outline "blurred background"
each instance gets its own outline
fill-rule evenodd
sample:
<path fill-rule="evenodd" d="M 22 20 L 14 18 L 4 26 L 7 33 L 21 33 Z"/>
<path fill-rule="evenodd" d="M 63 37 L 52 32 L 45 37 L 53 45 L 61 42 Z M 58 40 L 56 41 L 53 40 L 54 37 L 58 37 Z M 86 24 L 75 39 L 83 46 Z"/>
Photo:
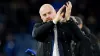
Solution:
<path fill-rule="evenodd" d="M 29 48 L 35 51 L 37 50 L 37 46 L 38 46 L 36 41 L 32 39 L 32 36 L 31 35 L 34 24 L 34 23 L 38 22 L 42 22 L 41 21 L 39 13 L 39 9 L 42 4 L 47 3 L 52 4 L 57 11 L 62 5 L 66 3 L 66 1 L 69 1 L 67 0 L 0 0 L 0 56 L 29 56 L 27 55 L 26 55 L 25 50 Z M 73 6 L 72 9 L 72 15 L 74 16 L 78 16 L 82 19 L 84 23 L 91 31 L 93 33 L 97 36 L 98 40 L 98 44 L 100 47 L 100 25 L 99 27 L 100 21 L 100 2 L 97 0 L 69 0 L 71 1 Z"/>

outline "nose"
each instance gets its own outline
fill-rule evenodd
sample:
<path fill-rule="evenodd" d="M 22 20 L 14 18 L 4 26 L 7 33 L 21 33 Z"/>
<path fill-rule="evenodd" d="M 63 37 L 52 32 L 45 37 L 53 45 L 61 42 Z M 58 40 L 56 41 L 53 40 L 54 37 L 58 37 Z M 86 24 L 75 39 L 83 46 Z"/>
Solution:
<path fill-rule="evenodd" d="M 49 20 L 50 16 L 51 15 L 47 15 L 46 19 L 47 17 Z"/>
<path fill-rule="evenodd" d="M 50 19 L 50 17 L 47 17 L 47 19 Z"/>

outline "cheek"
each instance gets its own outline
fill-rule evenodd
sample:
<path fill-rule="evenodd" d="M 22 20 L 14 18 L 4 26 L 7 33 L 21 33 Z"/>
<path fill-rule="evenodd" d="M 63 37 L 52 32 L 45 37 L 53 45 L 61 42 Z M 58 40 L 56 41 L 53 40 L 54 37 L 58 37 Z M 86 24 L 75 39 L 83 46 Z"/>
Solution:
<path fill-rule="evenodd" d="M 51 14 L 50 17 L 53 18 L 57 15 L 54 14 Z"/>
<path fill-rule="evenodd" d="M 45 17 L 41 17 L 41 18 L 44 22 L 46 20 Z"/>
<path fill-rule="evenodd" d="M 43 18 L 43 21 L 46 21 L 46 18 Z"/>

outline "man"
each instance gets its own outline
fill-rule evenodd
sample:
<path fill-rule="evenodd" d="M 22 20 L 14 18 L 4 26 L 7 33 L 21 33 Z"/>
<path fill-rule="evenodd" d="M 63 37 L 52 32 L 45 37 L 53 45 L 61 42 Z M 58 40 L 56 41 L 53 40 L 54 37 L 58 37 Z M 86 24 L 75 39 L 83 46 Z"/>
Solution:
<path fill-rule="evenodd" d="M 49 4 L 45 4 L 41 7 L 39 12 L 42 20 L 43 20 L 43 23 L 36 23 L 33 30 L 32 34 L 35 40 L 39 41 L 40 43 L 41 41 L 41 46 L 37 52 L 37 56 L 72 56 L 70 45 L 71 41 L 73 37 L 77 38 L 79 40 L 86 40 L 88 42 L 90 41 L 86 38 L 84 36 L 81 32 L 79 28 L 78 28 L 76 24 L 70 17 L 72 7 L 71 2 L 67 2 L 65 6 L 64 4 L 58 11 L 56 15 L 56 12 L 53 7 Z M 65 17 L 63 18 L 64 13 L 63 12 L 64 8 L 66 8 Z M 88 56 L 92 56 L 91 54 Z M 90 50 L 89 52 L 91 52 Z M 55 54 L 57 55 L 54 55 Z"/>
<path fill-rule="evenodd" d="M 100 56 L 99 52 L 100 52 L 98 45 L 97 45 L 97 37 L 89 30 L 89 28 L 86 27 L 85 25 L 83 25 L 83 22 L 81 18 L 76 16 L 71 16 L 71 18 L 73 18 L 74 21 L 75 21 L 79 28 L 81 29 L 81 30 L 84 33 L 85 36 L 87 36 L 88 39 L 89 39 L 90 42 L 91 42 L 90 45 L 91 45 L 91 48 L 90 48 L 91 49 L 94 56 Z M 74 51 L 73 51 L 75 53 L 75 56 L 86 56 L 88 53 L 86 53 L 86 52 L 88 49 L 87 49 L 87 46 L 88 46 L 87 42 L 84 41 L 82 42 L 82 41 L 79 41 L 77 42 L 77 40 L 75 39 L 72 40 L 75 41 L 75 42 L 73 42 Z M 84 47 L 85 44 L 86 48 Z M 76 41 L 77 43 L 75 43 Z M 87 50 L 86 50 L 87 49 Z"/>
<path fill-rule="evenodd" d="M 52 52 L 54 51 L 52 49 L 53 49 L 51 42 L 52 42 L 53 39 L 52 37 L 52 35 L 48 36 L 48 34 L 52 34 L 53 31 L 54 25 L 57 24 L 59 20 L 60 21 L 60 20 L 63 20 L 61 18 L 62 17 L 62 13 L 61 14 L 62 10 L 64 9 L 65 5 L 62 6 L 61 8 L 59 9 L 59 11 L 57 12 L 57 15 L 55 9 L 50 4 L 45 4 L 40 9 L 39 13 L 40 13 L 41 18 L 43 20 L 44 23 L 41 24 L 40 25 L 39 24 L 35 26 L 34 30 L 33 31 L 34 34 L 33 34 L 33 36 L 36 36 L 34 38 L 37 40 L 43 43 L 43 48 L 39 48 L 44 50 L 41 50 L 41 52 L 46 52 L 44 54 L 42 53 L 42 54 L 40 54 L 40 56 L 50 56 L 50 55 L 53 55 Z M 66 13 L 66 18 L 68 18 L 68 16 L 70 16 L 70 14 L 67 14 L 70 13 L 71 10 L 71 3 L 69 2 L 70 4 L 68 6 L 65 7 L 70 9 L 68 13 Z M 68 51 L 68 49 L 65 50 Z M 68 10 L 66 9 L 68 11 Z M 39 29 L 39 28 L 41 28 Z M 40 31 L 38 32 L 38 31 Z M 52 31 L 50 32 L 50 31 Z M 48 33 L 46 34 L 46 33 Z M 44 46 L 46 46 L 44 47 Z M 68 3 L 67 3 L 68 4 Z M 69 20 L 69 19 L 68 19 Z M 39 25 L 39 26 L 38 25 Z M 41 32 L 40 32 L 41 31 Z M 61 37 L 61 36 L 60 36 Z M 63 40 L 62 40 L 63 41 Z M 66 41 L 65 41 L 66 42 Z M 63 51 L 62 52 L 63 52 Z M 43 54 L 43 55 L 42 55 Z"/>

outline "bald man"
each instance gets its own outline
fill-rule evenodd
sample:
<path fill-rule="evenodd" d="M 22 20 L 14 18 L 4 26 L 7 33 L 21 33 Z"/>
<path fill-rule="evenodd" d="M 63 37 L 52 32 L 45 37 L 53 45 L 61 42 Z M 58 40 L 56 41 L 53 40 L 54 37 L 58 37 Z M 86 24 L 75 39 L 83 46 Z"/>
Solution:
<path fill-rule="evenodd" d="M 34 39 L 35 39 L 43 44 L 43 46 L 42 44 L 38 52 L 42 54 L 38 54 L 37 52 L 37 56 L 58 56 L 65 55 L 63 56 L 69 55 L 72 53 L 68 52 L 68 49 L 65 49 L 66 51 L 61 50 L 63 49 L 62 44 L 61 46 L 62 42 L 59 41 L 63 41 L 65 43 L 66 43 L 66 39 L 65 41 L 63 37 L 62 40 L 58 41 L 59 37 L 60 38 L 62 37 L 60 35 L 62 35 L 64 37 L 62 34 L 63 31 L 59 31 L 62 33 L 60 34 L 58 35 L 58 30 L 59 32 L 58 28 L 60 28 L 56 25 L 59 24 L 59 26 L 60 26 L 59 22 L 64 19 L 61 17 L 64 15 L 65 15 L 66 18 L 63 20 L 67 22 L 68 21 L 70 16 L 71 10 L 72 7 L 71 2 L 67 2 L 67 4 L 66 2 L 67 6 L 63 5 L 58 11 L 56 14 L 56 12 L 52 5 L 48 4 L 46 4 L 42 5 L 39 11 L 41 18 L 43 21 L 43 23 L 39 23 L 35 24 L 33 31 L 33 35 Z M 65 8 L 67 8 L 66 11 L 69 11 L 67 12 L 64 14 L 63 14 L 62 10 Z M 67 50 L 68 54 L 65 53 Z M 60 42 L 61 44 L 59 44 L 57 43 Z M 54 30 L 55 29 L 57 30 Z M 67 47 L 67 44 L 66 45 Z"/>
<path fill-rule="evenodd" d="M 56 12 L 52 5 L 48 4 L 46 4 L 42 5 L 39 11 L 41 18 L 43 21 L 43 23 L 36 23 L 34 26 L 32 34 L 33 38 L 38 41 L 41 42 L 41 47 L 39 47 L 39 50 L 37 52 L 37 56 L 72 56 L 71 48 L 70 47 L 70 43 L 73 37 L 74 37 L 80 40 L 86 40 L 88 41 L 82 34 L 80 30 L 76 24 L 73 20 L 73 19 L 70 18 L 71 11 L 72 7 L 72 5 L 70 1 L 69 1 L 65 4 L 67 5 L 64 5 L 59 9 L 57 13 Z M 63 12 L 64 8 L 66 9 L 65 12 Z M 65 15 L 64 19 L 63 16 L 63 15 Z M 92 56 L 91 54 L 90 56 Z"/>

